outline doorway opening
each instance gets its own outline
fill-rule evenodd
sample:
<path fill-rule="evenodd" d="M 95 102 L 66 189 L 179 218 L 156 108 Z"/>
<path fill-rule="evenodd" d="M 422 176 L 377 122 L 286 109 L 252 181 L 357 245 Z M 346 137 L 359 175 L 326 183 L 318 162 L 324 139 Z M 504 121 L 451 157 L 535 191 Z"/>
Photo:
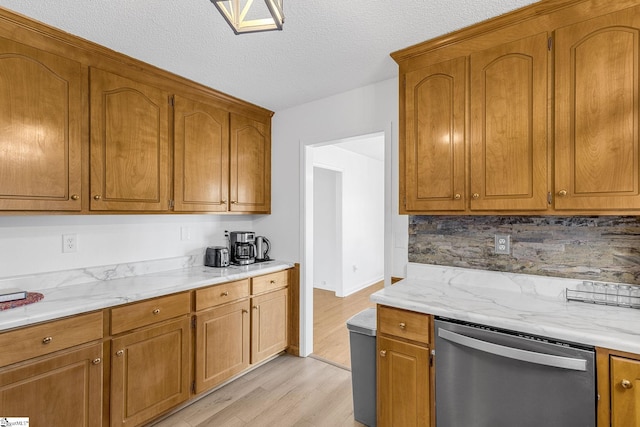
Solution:
<path fill-rule="evenodd" d="M 345 322 L 360 311 L 373 305 L 369 300 L 369 295 L 383 287 L 385 274 L 386 186 L 385 136 L 382 132 L 308 146 L 306 150 L 306 166 L 305 227 L 306 267 L 307 289 L 312 296 L 313 311 L 313 355 L 343 367 L 350 367 L 349 340 Z"/>

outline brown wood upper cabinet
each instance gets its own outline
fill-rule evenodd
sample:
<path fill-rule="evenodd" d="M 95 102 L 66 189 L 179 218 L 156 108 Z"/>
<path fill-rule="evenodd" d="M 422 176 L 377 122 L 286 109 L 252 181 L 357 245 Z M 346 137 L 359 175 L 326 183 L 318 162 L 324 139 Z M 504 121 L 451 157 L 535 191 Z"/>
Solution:
<path fill-rule="evenodd" d="M 46 210 L 81 211 L 81 162 L 82 84 L 81 63 L 0 37 L 0 96 L 4 105 L 0 112 L 0 210 Z"/>
<path fill-rule="evenodd" d="M 91 115 L 90 210 L 154 211 L 164 211 L 169 209 L 169 193 L 168 189 L 169 169 L 169 94 L 158 88 L 93 67 L 90 71 L 90 97 Z"/>
<path fill-rule="evenodd" d="M 638 103 L 640 62 L 640 7 L 634 7 L 561 28 L 556 31 L 555 62 L 556 77 L 555 86 L 555 156 L 556 164 L 555 187 L 555 208 L 560 209 L 581 210 L 640 209 L 640 147 L 638 133 L 639 116 L 640 112 Z"/>
<path fill-rule="evenodd" d="M 231 132 L 230 139 L 230 205 L 229 210 L 233 212 L 270 213 L 271 205 L 271 134 L 270 121 L 258 121 L 232 112 L 230 119 Z"/>
<path fill-rule="evenodd" d="M 466 201 L 465 178 L 465 114 L 466 58 L 462 57 L 407 73 L 405 98 L 406 136 L 404 156 L 405 184 L 406 212 L 437 210 L 458 211 L 465 210 Z"/>
<path fill-rule="evenodd" d="M 543 0 L 533 5 L 391 54 L 400 67 L 400 212 L 415 214 L 559 214 L 637 214 L 640 210 L 640 79 L 640 1 L 601 2 L 596 0 Z"/>
<path fill-rule="evenodd" d="M 537 35 L 472 54 L 470 58 L 471 93 L 470 97 L 471 119 L 471 147 L 470 162 L 471 193 L 470 209 L 475 210 L 544 210 L 548 208 L 547 195 L 547 159 L 548 155 L 547 142 L 547 33 Z"/>
<path fill-rule="evenodd" d="M 174 206 L 176 211 L 224 212 L 228 210 L 229 202 L 229 112 L 203 102 L 199 102 L 175 95 L 174 102 Z"/>

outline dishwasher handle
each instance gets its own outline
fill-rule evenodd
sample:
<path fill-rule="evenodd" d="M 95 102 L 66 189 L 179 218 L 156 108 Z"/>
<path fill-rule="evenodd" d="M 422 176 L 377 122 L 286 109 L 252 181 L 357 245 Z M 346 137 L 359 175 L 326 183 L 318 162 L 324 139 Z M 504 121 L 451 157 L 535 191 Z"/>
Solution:
<path fill-rule="evenodd" d="M 508 358 L 535 364 L 543 365 L 565 369 L 579 371 L 587 371 L 587 361 L 583 359 L 579 359 L 552 355 L 503 346 L 463 335 L 444 329 L 438 329 L 438 336 L 446 340 L 471 348 L 484 352 Z"/>

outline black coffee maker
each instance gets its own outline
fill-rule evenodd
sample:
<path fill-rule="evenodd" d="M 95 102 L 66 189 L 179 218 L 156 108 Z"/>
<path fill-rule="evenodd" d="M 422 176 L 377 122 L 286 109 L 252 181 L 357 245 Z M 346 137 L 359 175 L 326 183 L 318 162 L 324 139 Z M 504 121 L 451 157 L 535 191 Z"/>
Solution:
<path fill-rule="evenodd" d="M 245 265 L 254 263 L 256 259 L 255 232 L 239 231 L 232 231 L 229 236 L 230 252 L 230 263 L 238 265 Z"/>

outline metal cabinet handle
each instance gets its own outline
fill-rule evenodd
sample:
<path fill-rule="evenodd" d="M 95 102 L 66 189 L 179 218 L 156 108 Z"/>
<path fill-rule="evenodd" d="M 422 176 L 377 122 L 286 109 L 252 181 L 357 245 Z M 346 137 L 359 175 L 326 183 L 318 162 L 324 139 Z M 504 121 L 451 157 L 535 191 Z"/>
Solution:
<path fill-rule="evenodd" d="M 79 199 L 81 197 L 79 196 L 80 195 L 74 194 L 69 197 L 73 200 L 74 200 L 74 201 Z"/>
<path fill-rule="evenodd" d="M 274 280 L 270 280 L 270 284 L 276 284 L 276 281 Z"/>
<path fill-rule="evenodd" d="M 242 313 L 245 314 L 249 313 L 248 312 L 248 310 L 244 309 L 242 309 Z"/>
<path fill-rule="evenodd" d="M 42 339 L 42 343 L 46 345 L 46 344 L 50 344 L 52 342 L 53 338 L 51 336 L 47 336 L 49 337 L 46 337 Z"/>
<path fill-rule="evenodd" d="M 95 195 L 92 197 L 96 200 L 100 200 L 101 199 L 101 195 Z"/>
<path fill-rule="evenodd" d="M 124 352 L 124 351 L 122 348 L 120 351 L 119 349 L 116 353 L 117 356 L 119 357 L 123 356 Z"/>
<path fill-rule="evenodd" d="M 399 325 L 400 329 L 404 329 L 402 330 L 406 329 L 406 324 L 403 322 L 399 323 Z"/>
<path fill-rule="evenodd" d="M 253 308 L 255 310 L 257 310 L 259 307 L 256 305 L 254 305 Z"/>
<path fill-rule="evenodd" d="M 226 297 L 229 295 L 228 291 L 225 291 L 221 293 L 221 296 Z"/>
<path fill-rule="evenodd" d="M 563 190 L 558 191 L 558 196 L 559 196 L 563 197 L 567 195 L 567 190 L 561 189 Z"/>
<path fill-rule="evenodd" d="M 483 352 L 511 359 L 519 360 L 525 362 L 535 364 L 555 367 L 569 370 L 582 371 L 586 371 L 588 362 L 584 359 L 565 357 L 519 349 L 505 346 L 462 335 L 445 329 L 438 329 L 438 336 L 448 341 Z"/>
<path fill-rule="evenodd" d="M 386 350 L 381 350 L 380 352 L 380 356 L 382 357 L 386 357 Z"/>
<path fill-rule="evenodd" d="M 225 200 L 221 200 L 220 204 L 225 204 L 228 202 Z"/>
<path fill-rule="evenodd" d="M 97 365 L 101 363 L 101 358 L 96 358 L 92 360 L 92 364 L 95 365 Z"/>
<path fill-rule="evenodd" d="M 632 382 L 626 379 L 623 379 L 621 382 L 621 386 L 625 389 L 629 389 L 633 388 L 633 386 Z"/>
<path fill-rule="evenodd" d="M 478 199 L 480 197 L 479 193 L 473 193 L 472 196 L 473 199 Z"/>
<path fill-rule="evenodd" d="M 454 195 L 454 199 L 456 200 L 460 200 L 461 198 L 461 194 L 457 193 Z"/>
<path fill-rule="evenodd" d="M 160 309 L 158 308 L 155 309 L 151 312 L 155 315 L 158 315 L 160 313 Z"/>
<path fill-rule="evenodd" d="M 231 204 L 236 204 L 239 202 L 235 201 L 231 201 Z"/>

